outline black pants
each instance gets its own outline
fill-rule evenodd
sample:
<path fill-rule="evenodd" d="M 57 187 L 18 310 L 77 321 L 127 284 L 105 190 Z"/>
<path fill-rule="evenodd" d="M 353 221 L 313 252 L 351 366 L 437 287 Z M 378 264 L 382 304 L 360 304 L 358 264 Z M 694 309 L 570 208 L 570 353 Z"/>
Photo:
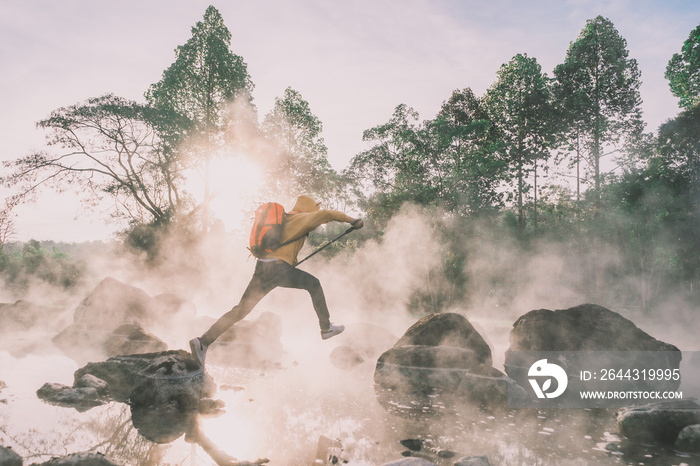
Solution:
<path fill-rule="evenodd" d="M 258 302 L 276 287 L 303 289 L 309 292 L 322 330 L 326 329 L 330 326 L 329 313 L 323 291 L 318 279 L 310 274 L 291 266 L 283 261 L 276 261 L 268 262 L 258 260 L 256 265 L 254 273 L 238 305 L 234 307 L 215 322 L 210 329 L 200 337 L 203 344 L 210 345 L 229 328 L 249 314 Z"/>

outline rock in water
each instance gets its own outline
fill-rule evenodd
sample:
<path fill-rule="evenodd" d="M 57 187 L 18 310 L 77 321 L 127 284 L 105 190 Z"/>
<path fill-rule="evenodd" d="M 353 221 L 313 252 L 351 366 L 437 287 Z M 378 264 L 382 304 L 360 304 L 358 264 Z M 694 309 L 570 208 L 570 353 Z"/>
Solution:
<path fill-rule="evenodd" d="M 72 454 L 59 458 L 53 458 L 47 462 L 41 464 L 40 466 L 119 466 L 119 463 L 115 462 L 108 457 L 101 453 L 89 451 L 85 452 Z"/>
<path fill-rule="evenodd" d="M 700 423 L 700 404 L 694 400 L 684 400 L 682 401 L 672 401 L 655 403 L 637 407 L 625 408 L 619 411 L 617 415 L 617 423 L 620 434 L 632 441 L 642 443 L 673 444 L 682 430 L 688 426 Z"/>
<path fill-rule="evenodd" d="M 23 462 L 22 458 L 10 448 L 0 446 L 0 465 L 5 466 L 22 466 Z"/>
<path fill-rule="evenodd" d="M 105 381 L 111 398 L 117 401 L 128 402 L 132 406 L 140 407 L 159 406 L 176 403 L 182 410 L 197 409 L 200 399 L 212 397 L 216 390 L 216 386 L 211 376 L 197 366 L 188 352 L 178 350 L 165 352 L 113 357 L 104 362 L 90 363 L 77 371 L 74 376 L 76 381 L 89 374 Z"/>
<path fill-rule="evenodd" d="M 382 466 L 437 466 L 437 464 L 433 462 L 426 459 L 420 458 L 405 458 L 400 460 L 388 462 L 383 464 Z"/>
<path fill-rule="evenodd" d="M 333 349 L 329 357 L 332 364 L 336 367 L 343 370 L 349 370 L 360 365 L 364 362 L 364 358 L 352 348 L 348 346 L 340 346 Z"/>
<path fill-rule="evenodd" d="M 679 434 L 674 445 L 676 449 L 688 452 L 700 453 L 700 424 L 695 424 L 685 427 Z"/>
<path fill-rule="evenodd" d="M 394 347 L 386 351 L 378 358 L 374 375 L 375 389 L 379 402 L 388 410 L 394 412 L 458 410 L 463 406 L 476 406 L 489 409 L 506 407 L 508 399 L 508 389 L 523 390 L 501 372 L 492 367 L 492 358 L 489 346 L 463 315 L 451 313 L 430 315 L 419 320 L 398 340 Z"/>
<path fill-rule="evenodd" d="M 100 282 L 90 294 L 78 305 L 73 314 L 73 323 L 53 338 L 54 344 L 70 357 L 82 364 L 92 360 L 99 360 L 116 355 L 104 346 L 109 341 L 110 348 L 118 350 L 117 340 L 123 337 L 124 325 L 138 326 L 144 334 L 153 329 L 186 327 L 193 317 L 196 311 L 190 303 L 173 295 L 160 295 L 152 298 L 144 291 L 109 277 Z M 146 343 L 144 339 L 131 339 L 131 344 Z M 155 348 L 142 347 L 135 352 L 145 352 Z M 123 331 L 119 334 L 112 333 L 121 327 Z"/>
<path fill-rule="evenodd" d="M 453 464 L 455 466 L 491 466 L 487 456 L 481 455 L 479 456 L 463 457 Z"/>
<path fill-rule="evenodd" d="M 682 354 L 679 349 L 673 345 L 657 340 L 640 329 L 631 321 L 615 312 L 594 304 L 584 304 L 572 308 L 553 311 L 545 309 L 533 310 L 520 317 L 513 325 L 510 335 L 510 346 L 506 352 L 505 363 L 506 374 L 527 388 L 527 369 L 519 360 L 517 352 L 608 352 L 604 355 L 599 353 L 596 358 L 607 357 L 603 367 L 651 367 L 652 362 L 646 358 L 654 358 L 653 366 L 671 370 L 679 368 Z M 568 374 L 577 374 L 582 370 L 591 367 L 578 367 L 577 362 L 563 358 L 556 363 L 563 367 Z M 638 361 L 629 361 L 632 357 L 645 359 Z M 638 389 L 644 389 L 644 384 L 640 382 Z M 678 388 L 669 383 L 668 389 Z"/>
<path fill-rule="evenodd" d="M 454 313 L 438 313 L 423 317 L 407 330 L 393 347 L 413 345 L 434 346 L 449 346 L 466 349 L 474 352 L 478 360 L 482 364 L 492 365 L 491 349 L 483 338 L 466 318 L 460 314 Z"/>
<path fill-rule="evenodd" d="M 344 334 L 343 340 L 344 344 L 334 349 L 330 355 L 330 361 L 336 367 L 343 370 L 349 370 L 359 366 L 368 360 L 372 363 L 387 349 L 393 346 L 399 338 L 383 328 L 374 324 L 368 323 L 360 322 L 349 325 Z"/>
<path fill-rule="evenodd" d="M 51 404 L 68 407 L 72 407 L 81 412 L 104 403 L 105 399 L 104 395 L 99 393 L 98 390 L 92 387 L 70 387 L 62 384 L 52 383 L 45 383 L 36 393 L 39 398 Z"/>
<path fill-rule="evenodd" d="M 508 351 L 669 351 L 679 352 L 678 348 L 672 345 L 655 339 L 637 327 L 634 323 L 615 312 L 594 304 L 584 304 L 572 308 L 554 311 L 543 309 L 531 311 L 522 316 L 514 323 L 510 335 L 510 346 Z"/>

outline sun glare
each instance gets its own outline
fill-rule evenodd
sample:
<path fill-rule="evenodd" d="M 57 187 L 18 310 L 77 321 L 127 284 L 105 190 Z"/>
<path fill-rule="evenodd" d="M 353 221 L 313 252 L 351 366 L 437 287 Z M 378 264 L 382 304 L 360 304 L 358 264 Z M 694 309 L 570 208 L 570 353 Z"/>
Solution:
<path fill-rule="evenodd" d="M 210 190 L 212 197 L 210 206 L 213 217 L 222 221 L 227 231 L 239 228 L 248 220 L 246 213 L 253 204 L 263 178 L 261 168 L 242 155 L 231 155 L 233 156 L 215 158 L 210 163 Z M 204 192 L 204 177 L 194 174 L 187 185 L 189 189 L 197 198 L 201 198 Z"/>

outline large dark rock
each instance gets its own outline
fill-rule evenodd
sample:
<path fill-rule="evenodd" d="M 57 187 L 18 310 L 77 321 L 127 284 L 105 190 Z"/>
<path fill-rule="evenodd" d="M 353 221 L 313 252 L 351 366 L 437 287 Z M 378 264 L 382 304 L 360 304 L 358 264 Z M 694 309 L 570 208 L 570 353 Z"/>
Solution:
<path fill-rule="evenodd" d="M 679 434 L 674 444 L 675 448 L 678 450 L 689 452 L 700 453 L 700 424 L 693 424 L 695 425 L 686 426 Z"/>
<path fill-rule="evenodd" d="M 481 365 L 478 357 L 474 351 L 466 349 L 448 346 L 400 346 L 392 348 L 385 352 L 379 357 L 375 370 L 374 382 L 384 389 L 417 393 L 428 395 L 435 391 L 456 390 L 467 370 L 481 371 Z M 484 366 L 487 370 L 491 366 Z"/>
<path fill-rule="evenodd" d="M 23 462 L 22 458 L 16 453 L 12 449 L 0 446 L 0 466 L 22 466 Z"/>
<path fill-rule="evenodd" d="M 655 403 L 642 406 L 621 409 L 617 415 L 617 424 L 620 434 L 632 441 L 642 443 L 674 444 L 679 434 L 685 427 L 700 423 L 700 404 L 695 400 L 680 400 Z"/>
<path fill-rule="evenodd" d="M 672 345 L 655 339 L 637 327 L 634 323 L 615 312 L 594 304 L 584 304 L 572 308 L 553 311 L 545 309 L 531 311 L 522 316 L 514 323 L 510 335 L 510 346 L 508 351 L 667 351 L 679 352 L 678 348 Z"/>
<path fill-rule="evenodd" d="M 124 325 L 141 328 L 144 333 L 166 329 L 189 328 L 188 324 L 193 319 L 196 312 L 193 305 L 185 300 L 174 295 L 168 294 L 151 297 L 143 290 L 120 282 L 112 278 L 105 278 L 74 310 L 73 323 L 53 338 L 53 342 L 67 355 L 80 363 L 84 363 L 93 360 L 102 360 L 114 355 L 115 340 L 119 340 L 120 333 L 113 333 L 119 328 L 123 337 Z M 145 352 L 160 348 L 148 346 L 132 349 L 136 352 Z M 144 342 L 144 339 L 132 339 L 132 343 Z M 124 353 L 118 349 L 117 354 Z"/>
<path fill-rule="evenodd" d="M 466 349 L 474 352 L 481 364 L 492 364 L 491 350 L 483 338 L 463 315 L 455 313 L 437 313 L 422 318 L 409 328 L 394 346 L 422 345 L 427 346 L 449 346 Z"/>
<path fill-rule="evenodd" d="M 568 358 L 564 355 L 556 360 L 556 364 L 562 366 L 569 375 L 579 374 L 581 370 L 590 370 L 592 366 L 581 361 L 587 361 L 587 355 L 596 359 L 597 365 L 592 368 L 648 368 L 679 369 L 682 354 L 678 348 L 673 345 L 657 340 L 637 327 L 633 322 L 615 312 L 594 304 L 584 304 L 572 308 L 553 311 L 545 309 L 533 310 L 520 317 L 513 325 L 510 335 L 510 345 L 505 356 L 505 368 L 508 375 L 522 385 L 528 387 L 526 380 L 530 364 L 524 364 L 521 357 L 524 352 L 578 352 L 577 357 Z M 674 384 L 672 380 L 665 388 L 671 390 L 678 388 L 680 381 Z M 638 389 L 646 389 L 645 382 L 641 381 L 634 387 Z M 659 389 L 653 380 L 650 388 Z"/>
<path fill-rule="evenodd" d="M 375 389 L 378 400 L 387 410 L 398 413 L 414 411 L 458 410 L 464 407 L 475 407 L 488 409 L 501 408 L 507 404 L 509 387 L 520 390 L 508 377 L 493 367 L 490 348 L 466 318 L 458 314 L 448 313 L 427 316 L 415 323 L 397 342 L 394 347 L 386 351 L 378 358 L 374 375 Z"/>
<path fill-rule="evenodd" d="M 104 362 L 90 363 L 75 372 L 75 386 L 89 374 L 106 382 L 110 399 L 122 402 L 127 402 L 133 407 L 149 407 L 175 404 L 182 410 L 198 409 L 200 399 L 209 398 L 216 392 L 216 386 L 211 376 L 199 368 L 187 352 L 179 350 L 164 352 L 113 357 Z"/>

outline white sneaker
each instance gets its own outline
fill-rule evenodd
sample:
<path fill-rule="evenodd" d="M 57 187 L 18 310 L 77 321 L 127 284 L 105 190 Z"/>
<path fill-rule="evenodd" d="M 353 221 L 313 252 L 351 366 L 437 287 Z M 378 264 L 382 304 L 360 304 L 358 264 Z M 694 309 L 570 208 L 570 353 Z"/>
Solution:
<path fill-rule="evenodd" d="M 204 368 L 207 349 L 208 349 L 208 346 L 203 344 L 199 338 L 195 338 L 189 341 L 189 345 L 191 350 L 192 356 L 195 361 L 200 367 Z"/>
<path fill-rule="evenodd" d="M 337 335 L 341 333 L 345 330 L 345 326 L 343 325 L 336 325 L 330 324 L 329 328 L 326 330 L 322 330 L 321 332 L 321 336 L 323 340 L 325 340 Z"/>

